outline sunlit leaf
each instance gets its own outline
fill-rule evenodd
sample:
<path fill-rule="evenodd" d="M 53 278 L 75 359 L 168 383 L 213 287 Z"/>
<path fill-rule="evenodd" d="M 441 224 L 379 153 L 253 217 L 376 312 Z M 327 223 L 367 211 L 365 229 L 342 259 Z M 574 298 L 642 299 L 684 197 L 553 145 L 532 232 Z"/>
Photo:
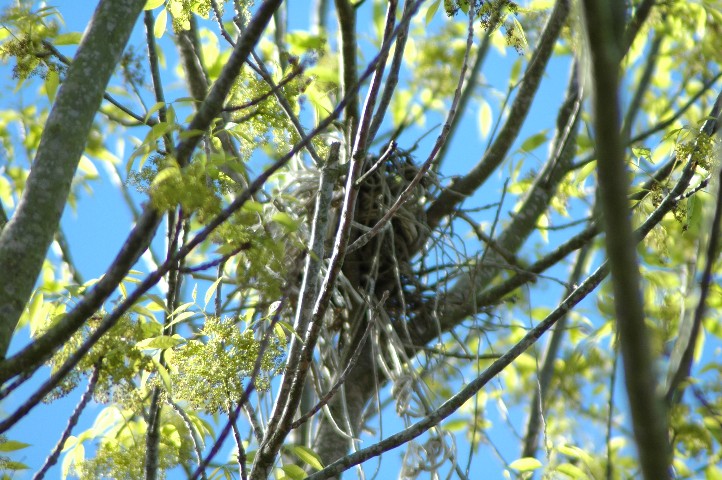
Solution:
<path fill-rule="evenodd" d="M 521 458 L 514 461 L 509 464 L 509 467 L 514 470 L 521 472 L 525 472 L 532 471 L 538 469 L 542 467 L 542 463 L 538 459 L 531 457 L 524 457 L 526 458 Z"/>
<path fill-rule="evenodd" d="M 160 38 L 165 34 L 166 28 L 168 13 L 166 9 L 162 9 L 159 13 L 155 20 L 153 31 L 155 37 Z"/>

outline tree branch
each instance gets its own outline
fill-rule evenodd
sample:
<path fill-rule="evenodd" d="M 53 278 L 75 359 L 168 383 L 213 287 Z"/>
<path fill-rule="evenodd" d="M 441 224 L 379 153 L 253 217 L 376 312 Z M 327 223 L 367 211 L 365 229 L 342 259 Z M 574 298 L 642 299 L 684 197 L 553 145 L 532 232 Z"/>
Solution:
<path fill-rule="evenodd" d="M 597 168 L 599 187 L 599 200 L 605 232 L 605 242 L 611 270 L 617 326 L 625 374 L 625 381 L 633 425 L 643 476 L 648 480 L 660 480 L 670 478 L 671 459 L 667 428 L 667 415 L 658 392 L 652 349 L 646 327 L 634 233 L 628 215 L 619 214 L 628 210 L 628 180 L 620 131 L 620 110 L 618 94 L 619 63 L 621 59 L 620 31 L 623 27 L 624 1 L 601 4 L 593 0 L 585 0 L 583 6 L 592 64 L 594 120 L 598 158 Z"/>
<path fill-rule="evenodd" d="M 134 24 L 145 4 L 144 0 L 130 0 L 123 2 L 104 0 L 99 3 L 89 27 L 79 46 L 76 56 L 59 91 L 44 128 L 36 155 L 19 204 L 13 216 L 0 232 L 0 271 L 3 277 L 0 283 L 0 357 L 4 358 L 19 318 L 32 291 L 62 214 L 70 188 L 71 182 L 86 143 L 93 119 L 101 104 L 106 86 L 122 54 Z M 3 278 L 9 274 L 12 278 Z"/>
<path fill-rule="evenodd" d="M 427 222 L 432 229 L 439 224 L 444 217 L 452 213 L 458 204 L 482 185 L 504 159 L 521 129 L 544 73 L 555 44 L 570 8 L 568 0 L 558 0 L 550 16 L 533 57 L 528 66 L 517 94 L 511 106 L 507 120 L 495 140 L 477 164 L 468 174 L 453 181 L 427 209 Z"/>
<path fill-rule="evenodd" d="M 458 393 L 445 402 L 436 410 L 408 428 L 377 443 L 336 461 L 319 471 L 307 477 L 307 480 L 321 480 L 338 475 L 344 471 L 369 459 L 389 451 L 414 439 L 438 424 L 453 413 L 539 339 L 543 334 L 587 295 L 603 280 L 607 273 L 606 263 L 604 263 L 565 299 L 560 305 L 535 327 L 530 330 L 522 339 L 476 378 L 470 382 Z"/>

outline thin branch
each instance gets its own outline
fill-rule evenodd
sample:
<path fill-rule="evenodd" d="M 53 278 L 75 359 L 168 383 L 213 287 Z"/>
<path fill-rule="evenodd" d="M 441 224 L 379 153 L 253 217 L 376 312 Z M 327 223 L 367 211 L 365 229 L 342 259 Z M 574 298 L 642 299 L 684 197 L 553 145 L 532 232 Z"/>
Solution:
<path fill-rule="evenodd" d="M 673 125 L 686 112 L 706 93 L 707 93 L 722 76 L 722 72 L 715 75 L 704 84 L 683 106 L 670 117 L 660 122 L 646 131 L 640 133 L 629 140 L 629 145 L 632 145 L 645 139 Z"/>
<path fill-rule="evenodd" d="M 459 110 L 460 114 L 456 116 L 450 127 L 449 137 L 447 142 L 443 145 L 436 159 L 434 168 L 438 169 L 442 164 L 456 132 L 468 104 L 472 97 L 473 92 L 477 88 L 479 81 L 479 77 L 491 43 L 491 36 L 495 29 L 489 28 L 485 33 L 475 57 L 473 65 L 466 80 L 459 104 Z M 489 21 L 491 25 L 497 25 L 504 9 L 503 7 L 493 8 L 493 13 Z"/>
<path fill-rule="evenodd" d="M 80 416 L 87 405 L 92 399 L 100 374 L 102 359 L 95 364 L 85 391 L 76 407 L 69 418 L 67 425 L 60 438 L 50 454 L 38 472 L 33 476 L 33 480 L 42 480 L 49 469 L 56 464 L 59 457 L 65 445 L 65 443 L 70 436 L 73 429 L 77 424 Z"/>
<path fill-rule="evenodd" d="M 456 411 L 483 388 L 487 384 L 539 339 L 558 319 L 562 317 L 591 292 L 603 280 L 607 273 L 606 263 L 604 263 L 578 287 L 550 314 L 488 368 L 477 377 L 466 385 L 460 392 L 450 398 L 434 411 L 413 425 L 371 446 L 358 451 L 334 462 L 323 469 L 308 476 L 306 480 L 320 480 L 339 475 L 344 471 L 369 459 L 387 452 L 416 438 L 441 422 Z"/>
<path fill-rule="evenodd" d="M 144 16 L 144 22 L 146 33 L 146 42 L 148 50 L 148 57 L 150 66 L 152 83 L 156 102 L 161 105 L 158 111 L 158 118 L 161 123 L 167 122 L 167 111 L 162 81 L 161 82 L 159 61 L 156 48 L 154 29 L 154 16 L 151 10 L 146 10 Z M 163 135 L 163 140 L 165 151 L 169 153 L 173 151 L 173 141 L 170 133 L 168 132 Z"/>
<path fill-rule="evenodd" d="M 457 115 L 462 94 L 472 46 L 474 33 L 473 24 L 473 15 L 474 9 L 470 7 L 465 51 L 459 76 L 450 108 L 440 134 L 426 159 L 413 178 L 386 212 L 369 231 L 360 236 L 348 249 L 348 254 L 364 246 L 385 227 L 388 222 L 394 217 L 396 213 L 412 196 L 418 185 L 432 166 L 439 152 L 448 139 L 454 119 Z"/>
<path fill-rule="evenodd" d="M 64 233 L 63 229 L 59 227 L 55 235 L 55 239 L 61 251 L 62 260 L 67 266 L 74 282 L 78 285 L 83 285 L 84 281 L 81 274 L 77 268 L 73 260 L 67 238 Z"/>
<path fill-rule="evenodd" d="M 667 416 L 662 399 L 658 392 L 652 348 L 646 326 L 635 240 L 629 216 L 619 214 L 628 210 L 628 178 L 625 166 L 623 139 L 620 133 L 619 76 L 620 48 L 619 25 L 623 20 L 625 7 L 623 0 L 603 4 L 590 0 L 584 0 L 583 7 L 592 69 L 593 87 L 594 124 L 596 136 L 595 144 L 599 159 L 597 166 L 600 205 L 605 232 L 605 243 L 612 275 L 616 322 L 623 362 L 626 390 L 629 401 L 634 433 L 643 476 L 646 480 L 661 480 L 670 478 L 671 461 L 667 427 Z"/>
<path fill-rule="evenodd" d="M 655 4 L 657 0 L 643 0 L 637 7 L 633 16 L 624 34 L 624 39 L 623 48 L 621 51 L 621 57 L 624 57 L 632 45 L 642 26 L 646 20 L 648 18 L 652 8 Z"/>
<path fill-rule="evenodd" d="M 614 348 L 614 355 L 612 367 L 612 371 L 610 377 L 608 396 L 608 411 L 605 442 L 607 455 L 606 462 L 606 476 L 607 480 L 613 480 L 614 476 L 614 451 L 612 447 L 613 422 L 615 407 L 615 390 L 619 357 L 618 344 L 616 340 Z"/>
<path fill-rule="evenodd" d="M 458 203 L 478 189 L 505 158 L 520 130 L 528 113 L 547 65 L 555 44 L 570 8 L 569 0 L 558 0 L 556 3 L 542 34 L 538 45 L 525 73 L 522 83 L 511 107 L 507 120 L 493 143 L 467 175 L 455 179 L 427 209 L 427 217 L 429 225 L 432 229 L 440 223 L 442 219 L 453 212 Z"/>
<path fill-rule="evenodd" d="M 228 260 L 242 251 L 247 250 L 251 248 L 251 242 L 244 242 L 236 247 L 230 252 L 218 258 L 193 267 L 185 267 L 179 268 L 179 273 L 195 273 L 212 268 L 217 267 L 228 261 Z"/>
<path fill-rule="evenodd" d="M 363 335 L 358 343 L 356 343 L 355 348 L 343 371 L 330 389 L 325 394 L 321 396 L 317 404 L 301 416 L 291 424 L 291 429 L 295 429 L 302 425 L 328 404 L 328 403 L 334 396 L 338 390 L 344 383 L 349 373 L 357 363 L 363 349 L 364 344 L 372 329 L 374 322 L 370 321 L 367 325 Z M 382 307 L 388 296 L 388 292 L 384 292 L 384 296 L 380 299 L 376 309 Z"/>
<path fill-rule="evenodd" d="M 659 59 L 659 53 L 664 36 L 658 33 L 653 40 L 649 48 L 649 52 L 646 57 L 646 63 L 639 81 L 622 123 L 621 131 L 623 139 L 628 139 L 631 135 L 632 128 L 635 118 L 642 106 L 643 98 L 648 91 Z"/>
<path fill-rule="evenodd" d="M 341 93 L 343 96 L 347 96 L 357 82 L 357 74 L 356 57 L 357 53 L 356 32 L 356 12 L 355 7 L 350 0 L 335 0 L 336 11 L 339 24 L 340 47 Z M 349 103 L 345 111 L 346 134 L 348 139 L 356 133 L 359 115 L 357 94 L 355 92 L 350 99 Z"/>
<path fill-rule="evenodd" d="M 235 43 L 223 24 L 222 15 L 217 0 L 211 0 L 211 5 L 213 13 L 214 19 L 215 19 L 222 37 L 232 46 L 235 47 Z"/>
<path fill-rule="evenodd" d="M 299 64 L 287 75 L 279 82 L 277 84 L 271 85 L 269 91 L 264 93 L 259 96 L 240 105 L 223 107 L 223 112 L 234 112 L 255 106 L 261 103 L 271 96 L 279 96 L 282 88 L 300 75 L 303 74 L 304 70 L 303 66 Z M 267 80 L 265 76 L 263 80 Z M 260 62 L 258 66 L 262 65 Z M 269 72 L 263 72 L 267 74 Z"/>
<path fill-rule="evenodd" d="M 709 236 L 704 266 L 700 280 L 700 293 L 696 308 L 690 326 L 683 322 L 680 328 L 680 333 L 675 350 L 681 351 L 678 365 L 673 363 L 666 393 L 665 398 L 670 407 L 674 402 L 681 401 L 685 386 L 684 381 L 690 374 L 695 355 L 695 350 L 698 344 L 697 340 L 701 331 L 703 320 L 707 306 L 706 304 L 713 278 L 714 265 L 718 258 L 722 221 L 722 168 L 717 166 L 718 173 L 716 199 L 713 216 L 709 229 Z"/>
<path fill-rule="evenodd" d="M 375 114 L 370 126 L 369 137 L 372 142 L 375 138 L 387 112 L 398 82 L 400 69 L 403 62 L 403 58 L 410 25 L 406 25 L 398 34 L 396 46 L 391 64 L 380 100 Z M 414 3 L 412 0 L 405 0 L 403 15 L 406 15 Z"/>
<path fill-rule="evenodd" d="M 255 52 L 251 52 L 256 63 L 255 70 L 271 88 L 279 104 L 291 122 L 298 135 L 303 138 L 307 135 L 299 119 L 287 98 L 281 92 L 280 85 L 283 81 L 276 85 L 270 73 L 267 69 L 262 61 Z M 317 152 L 312 143 L 308 143 L 306 149 L 318 166 L 323 163 L 321 157 Z M 248 65 L 254 65 L 250 63 Z"/>
<path fill-rule="evenodd" d="M 234 412 L 229 406 L 228 412 L 231 425 L 237 450 L 237 462 L 239 465 L 241 480 L 246 480 L 248 476 L 246 463 L 247 459 L 245 450 L 241 436 L 237 424 L 238 412 Z M 202 475 L 204 475 L 203 471 Z"/>
<path fill-rule="evenodd" d="M 200 463 L 202 459 L 202 452 L 201 447 L 203 443 L 201 438 L 198 433 L 197 429 L 188 415 L 183 408 L 169 398 L 167 398 L 168 403 L 181 418 L 188 429 L 190 434 L 191 441 L 193 445 L 193 450 L 196 456 L 197 463 Z M 202 480 L 206 480 L 205 472 L 202 472 L 201 476 Z"/>
<path fill-rule="evenodd" d="M 523 441 L 522 457 L 534 457 L 538 446 L 538 439 L 542 421 L 542 417 L 546 407 L 549 391 L 554 374 L 556 360 L 565 334 L 568 317 L 565 315 L 559 319 L 547 346 L 537 380 L 538 385 L 530 404 L 530 413 Z M 581 277 L 590 250 L 589 245 L 585 245 L 579 252 L 576 259 L 573 271 L 569 278 L 569 285 L 575 285 Z M 569 296 L 573 288 L 567 287 L 563 297 Z"/>
<path fill-rule="evenodd" d="M 301 358 L 303 337 L 308 329 L 308 324 L 312 317 L 314 304 L 319 288 L 319 277 L 325 252 L 325 245 L 327 226 L 331 219 L 329 215 L 334 185 L 338 176 L 337 171 L 339 162 L 340 142 L 336 142 L 331 145 L 327 160 L 321 170 L 317 195 L 309 242 L 309 252 L 306 257 L 303 277 L 294 319 L 294 330 L 300 337 L 292 336 L 283 377 L 274 407 L 274 411 L 282 412 L 289 398 L 291 386 Z M 273 414 L 269 422 L 269 427 L 273 428 L 279 420 Z"/>
<path fill-rule="evenodd" d="M 154 119 L 149 118 L 147 119 L 131 110 L 123 105 L 107 92 L 102 95 L 104 99 L 124 113 L 137 121 L 139 125 L 143 125 L 152 126 L 158 122 Z M 53 44 L 46 40 L 42 41 L 43 46 L 49 50 L 56 58 L 66 65 L 70 65 L 72 62 L 69 58 L 62 54 Z"/>

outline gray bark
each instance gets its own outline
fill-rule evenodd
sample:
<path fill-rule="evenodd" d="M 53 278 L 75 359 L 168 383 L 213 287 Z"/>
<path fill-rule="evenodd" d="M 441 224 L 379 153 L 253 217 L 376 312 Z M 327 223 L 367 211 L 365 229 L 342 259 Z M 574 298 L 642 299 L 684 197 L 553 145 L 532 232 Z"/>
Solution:
<path fill-rule="evenodd" d="M 0 356 L 5 356 L 14 330 L 32 291 L 62 214 L 74 174 L 83 151 L 94 117 L 100 106 L 106 87 L 127 43 L 133 27 L 143 8 L 146 0 L 130 0 L 124 1 L 102 0 L 98 6 L 60 89 L 45 126 L 26 186 L 15 213 L 0 234 Z"/>

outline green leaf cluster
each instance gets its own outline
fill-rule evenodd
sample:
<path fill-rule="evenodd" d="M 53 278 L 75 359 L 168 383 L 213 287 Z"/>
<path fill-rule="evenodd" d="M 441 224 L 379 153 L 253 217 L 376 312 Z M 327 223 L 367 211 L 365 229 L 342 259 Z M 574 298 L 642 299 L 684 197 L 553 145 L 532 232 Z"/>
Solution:
<path fill-rule="evenodd" d="M 143 372 L 149 372 L 153 370 L 152 360 L 135 347 L 138 342 L 160 333 L 161 325 L 155 322 L 141 322 L 129 316 L 124 316 L 110 331 L 101 338 L 81 360 L 71 373 L 69 373 L 45 401 L 51 401 L 67 394 L 77 387 L 83 377 L 89 377 L 95 368 L 99 369 L 98 381 L 94 393 L 94 398 L 102 404 L 111 401 L 126 403 L 136 398 L 136 386 L 134 379 Z M 60 367 L 78 348 L 101 322 L 103 315 L 98 313 L 90 319 L 82 329 L 74 334 L 48 362 L 53 371 Z M 49 326 L 60 318 L 56 318 L 47 325 Z"/>
<path fill-rule="evenodd" d="M 200 222 L 212 217 L 221 210 L 221 195 L 227 188 L 227 184 L 218 170 L 213 168 L 207 168 L 206 163 L 201 160 L 195 161 L 182 170 L 175 160 L 170 157 L 165 157 L 157 173 L 154 177 L 149 187 L 149 192 L 153 205 L 161 211 L 172 210 L 179 206 L 183 209 L 186 214 L 197 214 Z"/>
<path fill-rule="evenodd" d="M 51 40 L 58 35 L 59 25 L 55 18 L 58 14 L 53 7 L 42 8 L 37 11 L 31 11 L 29 7 L 22 5 L 9 7 L 0 14 L 0 23 L 3 27 L 4 32 L 0 37 L 0 58 L 6 60 L 11 57 L 15 59 L 16 64 L 13 68 L 13 77 L 22 81 L 34 76 L 45 79 L 51 71 L 60 74 L 65 71 L 66 67 L 54 60 L 50 52 L 42 42 Z"/>
<path fill-rule="evenodd" d="M 110 478 L 124 480 L 135 480 L 144 477 L 145 439 L 147 424 L 144 420 L 136 418 L 127 420 L 121 420 L 116 423 L 103 435 L 93 458 L 85 459 L 83 446 L 73 436 L 66 444 L 65 450 L 70 454 L 65 458 L 70 460 L 64 466 L 64 470 L 82 480 L 92 480 L 102 478 Z M 166 407 L 162 409 L 161 415 L 160 440 L 158 451 L 159 478 L 165 478 L 166 472 L 191 458 L 193 449 L 189 430 L 178 414 Z"/>
<path fill-rule="evenodd" d="M 168 0 L 166 6 L 173 19 L 173 25 L 175 32 L 191 29 L 190 21 L 193 14 L 199 15 L 207 19 L 211 10 L 211 0 Z"/>
<path fill-rule="evenodd" d="M 171 354 L 167 355 L 174 398 L 185 401 L 193 409 L 213 413 L 226 411 L 230 405 L 244 398 L 245 385 L 253 374 L 256 363 L 260 355 L 260 368 L 253 382 L 257 391 L 265 391 L 269 386 L 271 377 L 276 374 L 285 351 L 285 341 L 282 337 L 271 335 L 265 340 L 256 339 L 252 330 L 241 331 L 235 321 L 230 318 L 207 317 L 198 339 L 194 339 L 172 350 Z"/>
<path fill-rule="evenodd" d="M 241 139 L 242 154 L 249 156 L 260 145 L 271 158 L 279 156 L 300 139 L 288 115 L 280 105 L 275 93 L 271 92 L 267 82 L 255 74 L 246 67 L 239 76 L 232 90 L 228 103 L 231 108 L 229 119 L 235 127 L 231 131 Z M 277 93 L 284 97 L 296 116 L 300 113 L 300 96 L 308 86 L 309 78 L 302 74 L 300 65 L 291 63 L 286 70 L 283 77 L 274 79 L 277 85 L 284 80 L 283 86 L 278 88 Z M 293 77 L 287 81 L 283 79 Z M 273 150 L 268 149 L 272 145 Z"/>

